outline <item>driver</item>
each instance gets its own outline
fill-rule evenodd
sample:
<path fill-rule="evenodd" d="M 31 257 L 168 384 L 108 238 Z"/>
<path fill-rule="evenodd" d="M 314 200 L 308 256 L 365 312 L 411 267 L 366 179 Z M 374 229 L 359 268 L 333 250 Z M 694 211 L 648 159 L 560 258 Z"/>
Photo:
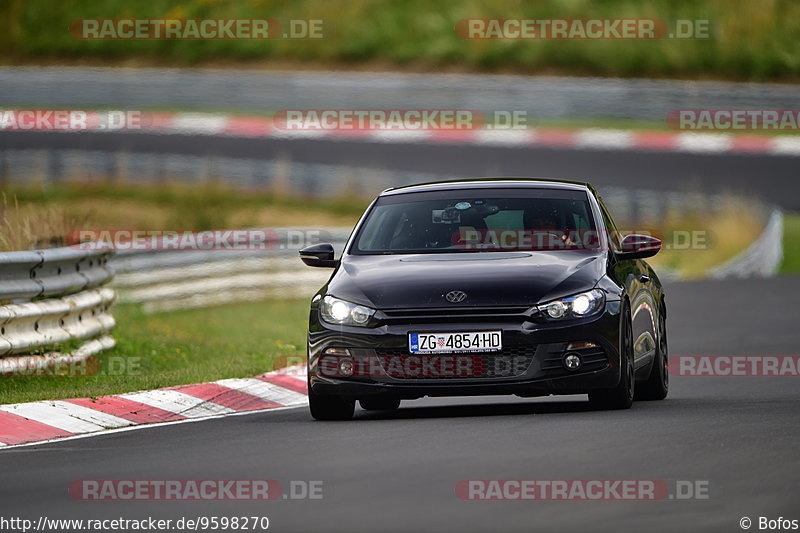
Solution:
<path fill-rule="evenodd" d="M 570 237 L 569 232 L 560 224 L 558 213 L 553 210 L 536 209 L 534 211 L 526 213 L 525 220 L 526 229 L 532 233 L 534 247 L 546 249 L 557 249 L 576 244 Z"/>

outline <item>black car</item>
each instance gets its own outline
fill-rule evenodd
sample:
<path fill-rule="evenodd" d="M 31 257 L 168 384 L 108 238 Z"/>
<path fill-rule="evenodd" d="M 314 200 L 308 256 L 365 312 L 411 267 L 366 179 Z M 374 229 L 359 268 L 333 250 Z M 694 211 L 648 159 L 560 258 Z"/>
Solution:
<path fill-rule="evenodd" d="M 527 178 L 499 178 L 440 182 L 388 189 L 374 200 L 360 220 L 338 261 L 330 244 L 316 244 L 299 252 L 306 265 L 335 268 L 332 276 L 312 299 L 308 335 L 308 388 L 311 416 L 321 420 L 349 419 L 357 399 L 365 410 L 397 409 L 403 399 L 437 396 L 514 394 L 523 397 L 588 393 L 590 402 L 601 409 L 629 409 L 634 399 L 663 400 L 668 391 L 665 293 L 654 271 L 643 259 L 659 252 L 662 241 L 644 234 L 621 237 L 594 187 L 583 183 Z"/>

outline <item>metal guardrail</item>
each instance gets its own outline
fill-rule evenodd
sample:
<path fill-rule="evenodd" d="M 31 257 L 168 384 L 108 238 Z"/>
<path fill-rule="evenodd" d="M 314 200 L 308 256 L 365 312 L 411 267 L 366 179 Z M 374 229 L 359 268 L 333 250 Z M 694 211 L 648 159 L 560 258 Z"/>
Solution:
<path fill-rule="evenodd" d="M 99 289 L 92 289 L 59 298 L 54 298 L 26 303 L 9 305 L 0 307 L 0 355 L 20 353 L 36 348 L 76 340 L 81 340 L 107 333 L 115 326 L 114 318 L 108 311 L 115 298 L 115 291 L 111 288 L 106 287 Z"/>
<path fill-rule="evenodd" d="M 351 231 L 350 227 L 319 228 L 286 227 L 282 228 L 272 228 L 268 230 L 272 239 L 263 249 L 243 250 L 227 249 L 164 251 L 158 250 L 118 250 L 111 260 L 111 266 L 117 275 L 116 280 L 119 284 L 121 274 L 132 272 L 143 272 L 156 269 L 195 265 L 231 260 L 287 256 L 296 257 L 297 251 L 304 246 L 314 244 L 310 242 L 301 245 L 293 244 L 291 235 L 312 231 L 318 232 L 318 242 L 332 242 L 335 246 L 338 242 L 343 246 Z"/>
<path fill-rule="evenodd" d="M 761 235 L 750 247 L 725 263 L 711 270 L 708 276 L 714 279 L 758 277 L 769 277 L 777 274 L 783 259 L 783 213 L 778 209 L 773 209 L 768 218 Z"/>
<path fill-rule="evenodd" d="M 64 354 L 55 352 L 39 355 L 21 355 L 6 357 L 0 357 L 0 375 L 15 375 L 20 376 L 35 375 L 41 371 L 58 365 L 60 367 L 71 366 L 86 360 L 93 355 L 101 351 L 115 347 L 115 340 L 109 335 L 104 335 L 95 339 L 88 340 L 69 354 Z"/>
<path fill-rule="evenodd" d="M 113 278 L 113 272 L 107 264 L 112 251 L 108 250 L 83 250 L 72 248 L 56 248 L 40 250 L 0 253 L 0 301 L 19 300 L 30 300 L 35 298 L 68 294 L 99 286 Z"/>
<path fill-rule="evenodd" d="M 101 350 L 112 347 L 115 341 L 108 334 L 115 325 L 115 321 L 109 310 L 116 297 L 115 289 L 100 286 L 113 279 L 113 271 L 107 262 L 113 252 L 109 250 L 83 250 L 71 248 L 56 248 L 43 250 L 0 253 L 0 301 L 5 302 L 0 307 L 0 373 L 5 374 L 44 368 L 60 362 L 78 362 Z M 84 342 L 70 354 L 50 353 L 42 355 L 17 355 L 77 340 Z"/>
<path fill-rule="evenodd" d="M 302 247 L 283 244 L 271 249 L 247 251 L 213 250 L 127 251 L 118 253 L 111 262 L 116 274 L 114 282 L 120 293 L 120 302 L 141 303 L 146 312 L 202 307 L 240 301 L 250 301 L 268 298 L 293 298 L 310 296 L 330 277 L 330 271 L 319 269 L 305 269 L 300 264 L 296 252 Z M 320 242 L 332 242 L 337 253 L 341 253 L 351 228 L 327 228 L 320 232 Z M 302 231 L 302 228 L 279 228 L 275 230 L 281 243 L 285 243 L 285 237 L 289 231 Z"/>

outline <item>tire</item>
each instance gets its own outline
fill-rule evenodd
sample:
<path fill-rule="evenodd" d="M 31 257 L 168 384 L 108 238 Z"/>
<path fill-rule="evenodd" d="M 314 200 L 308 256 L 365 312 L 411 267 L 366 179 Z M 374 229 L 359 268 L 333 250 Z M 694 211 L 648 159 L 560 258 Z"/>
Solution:
<path fill-rule="evenodd" d="M 309 385 L 308 393 L 310 412 L 312 417 L 316 420 L 323 420 L 327 421 L 338 420 L 347 420 L 351 419 L 354 413 L 355 405 L 355 400 L 331 395 L 332 396 L 321 395 L 314 393 Z"/>
<path fill-rule="evenodd" d="M 620 356 L 621 374 L 619 384 L 614 388 L 594 391 L 589 393 L 590 404 L 596 408 L 605 410 L 628 409 L 632 406 L 635 393 L 635 381 L 633 361 L 631 317 L 626 303 L 623 308 L 620 337 Z"/>
<path fill-rule="evenodd" d="M 640 384 L 636 391 L 636 399 L 652 401 L 662 400 L 667 397 L 669 388 L 668 355 L 666 329 L 665 321 L 663 313 L 659 319 L 659 328 L 658 333 L 659 337 L 656 354 L 650 374 L 648 378 L 644 383 Z"/>
<path fill-rule="evenodd" d="M 367 397 L 359 400 L 360 406 L 365 410 L 371 411 L 376 410 L 394 410 L 400 407 L 401 400 L 397 398 L 385 397 Z"/>

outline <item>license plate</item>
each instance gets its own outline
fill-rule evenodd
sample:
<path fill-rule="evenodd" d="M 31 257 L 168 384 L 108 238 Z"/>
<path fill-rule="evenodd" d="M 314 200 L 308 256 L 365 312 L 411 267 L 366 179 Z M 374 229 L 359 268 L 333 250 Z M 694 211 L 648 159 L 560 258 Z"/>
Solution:
<path fill-rule="evenodd" d="M 500 329 L 492 331 L 464 332 L 430 333 L 409 333 L 409 348 L 411 353 L 461 353 L 498 351 L 502 349 L 502 337 Z"/>

